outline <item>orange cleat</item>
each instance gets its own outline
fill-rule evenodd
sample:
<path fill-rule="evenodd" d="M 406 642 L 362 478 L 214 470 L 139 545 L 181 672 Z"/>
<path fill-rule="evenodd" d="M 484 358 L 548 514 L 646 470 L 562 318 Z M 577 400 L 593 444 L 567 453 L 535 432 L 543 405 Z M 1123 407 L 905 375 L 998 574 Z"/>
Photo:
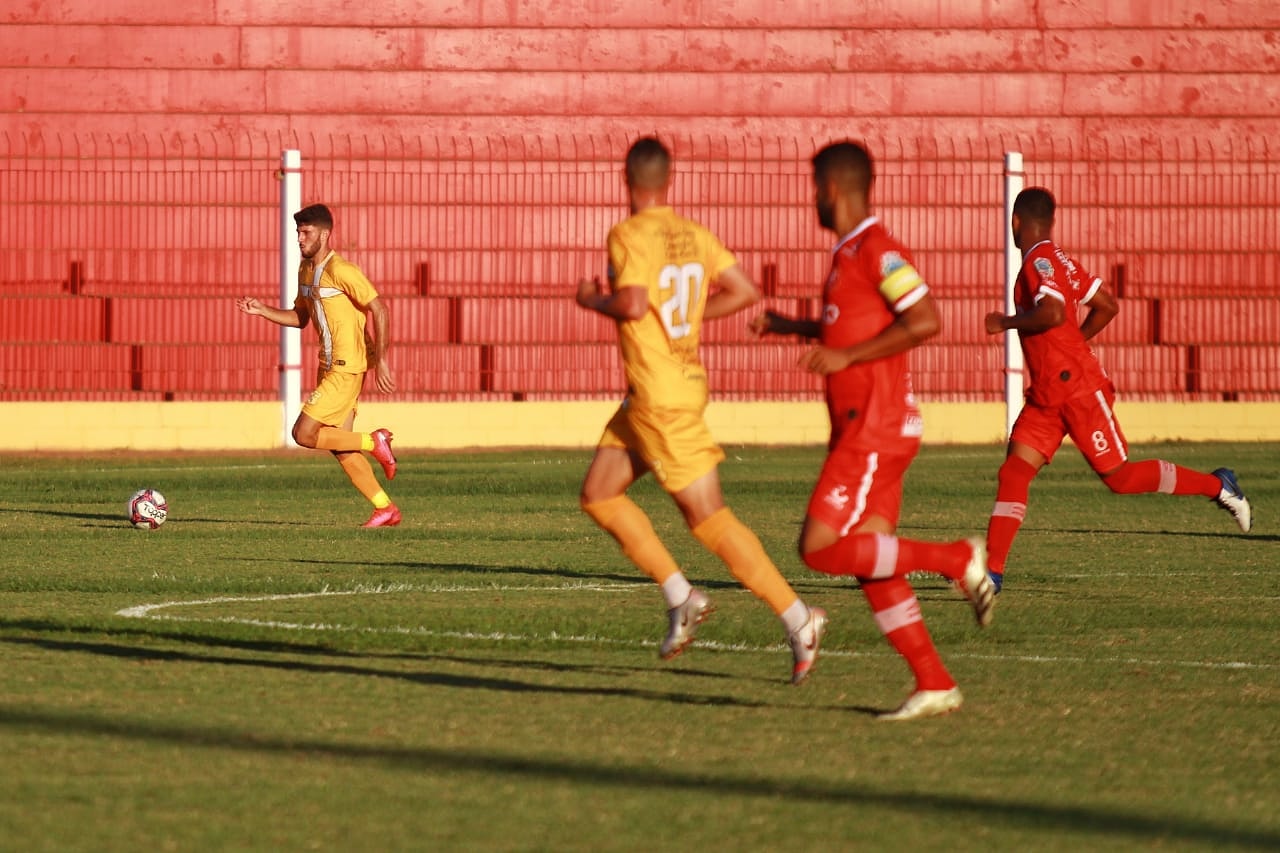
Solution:
<path fill-rule="evenodd" d="M 370 453 L 381 465 L 387 479 L 391 480 L 395 478 L 397 462 L 391 447 L 391 442 L 393 435 L 390 431 L 381 427 L 370 434 L 374 445 Z"/>
<path fill-rule="evenodd" d="M 386 507 L 379 509 L 375 509 L 367 522 L 362 525 L 363 528 L 372 528 L 396 526 L 400 524 L 402 516 L 400 511 L 393 503 Z"/>

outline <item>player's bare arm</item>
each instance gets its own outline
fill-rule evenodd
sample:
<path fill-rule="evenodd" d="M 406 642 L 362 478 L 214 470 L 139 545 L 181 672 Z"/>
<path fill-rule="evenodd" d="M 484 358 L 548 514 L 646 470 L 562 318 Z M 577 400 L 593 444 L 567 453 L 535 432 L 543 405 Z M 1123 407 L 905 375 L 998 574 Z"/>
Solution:
<path fill-rule="evenodd" d="M 820 375 L 828 375 L 842 370 L 855 363 L 865 362 L 887 357 L 912 349 L 938 333 L 941 327 L 936 308 L 931 296 L 926 293 L 921 299 L 897 315 L 894 321 L 873 338 L 845 348 L 816 347 L 804 353 L 798 362 L 801 367 Z"/>
<path fill-rule="evenodd" d="M 767 334 L 790 335 L 796 335 L 813 339 L 819 338 L 821 333 L 820 323 L 816 320 L 798 319 L 787 317 L 771 310 L 766 310 L 752 319 L 748 325 L 749 330 L 757 337 L 762 337 Z"/>
<path fill-rule="evenodd" d="M 375 386 L 379 392 L 388 394 L 395 391 L 396 385 L 393 372 L 387 358 L 387 352 L 389 345 L 389 318 L 386 306 L 382 299 L 379 297 L 372 300 L 366 308 L 373 331 L 371 341 L 367 337 L 369 363 L 375 374 Z"/>
<path fill-rule="evenodd" d="M 611 293 L 606 293 L 599 278 L 589 279 L 584 278 L 579 281 L 576 297 L 577 303 L 581 306 L 618 320 L 639 320 L 646 314 L 649 308 L 647 287 L 631 286 L 618 288 Z"/>
<path fill-rule="evenodd" d="M 267 305 L 254 297 L 242 297 L 236 300 L 236 306 L 243 313 L 253 316 L 261 316 L 279 325 L 300 328 L 304 328 L 310 320 L 310 314 L 307 310 L 295 308 L 282 309 Z"/>
<path fill-rule="evenodd" d="M 1060 326 L 1066 319 L 1065 307 L 1061 299 L 1050 296 L 1043 296 L 1032 310 L 1009 315 L 998 312 L 990 312 L 985 319 L 985 328 L 989 335 L 1011 330 L 1033 334 Z"/>
<path fill-rule="evenodd" d="M 1118 301 L 1104 285 L 1100 285 L 1087 303 L 1089 310 L 1080 327 L 1082 333 L 1085 340 L 1091 339 L 1110 323 L 1118 313 L 1119 309 Z"/>
<path fill-rule="evenodd" d="M 727 316 L 756 304 L 762 295 L 752 279 L 736 264 L 720 274 L 715 283 L 718 289 L 708 297 L 703 316 L 707 319 Z"/>

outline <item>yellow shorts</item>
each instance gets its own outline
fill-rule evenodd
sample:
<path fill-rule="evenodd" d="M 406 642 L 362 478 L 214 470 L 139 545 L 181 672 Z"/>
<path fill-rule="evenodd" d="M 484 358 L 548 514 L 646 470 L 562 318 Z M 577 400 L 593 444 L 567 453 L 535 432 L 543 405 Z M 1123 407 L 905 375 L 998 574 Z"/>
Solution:
<path fill-rule="evenodd" d="M 677 493 L 711 471 L 726 457 L 713 438 L 700 410 L 654 409 L 638 407 L 629 400 L 623 403 L 606 427 L 598 446 L 625 449 L 639 455 L 645 462 L 661 486 L 670 493 Z"/>
<path fill-rule="evenodd" d="M 333 426 L 343 426 L 348 416 L 356 412 L 358 397 L 363 385 L 364 373 L 354 374 L 331 371 L 320 376 L 316 387 L 302 407 L 302 412 L 324 425 Z"/>

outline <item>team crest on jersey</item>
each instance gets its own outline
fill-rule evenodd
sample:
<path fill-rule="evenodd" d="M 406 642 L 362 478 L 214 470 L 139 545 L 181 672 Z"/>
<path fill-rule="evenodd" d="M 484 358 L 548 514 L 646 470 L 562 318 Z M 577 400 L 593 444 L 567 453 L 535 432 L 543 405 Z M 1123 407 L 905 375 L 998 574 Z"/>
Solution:
<path fill-rule="evenodd" d="M 1054 272 L 1052 263 L 1047 258 L 1037 258 L 1033 263 L 1034 267 L 1041 276 L 1045 278 L 1052 278 Z"/>
<path fill-rule="evenodd" d="M 897 252 L 890 251 L 883 254 L 880 259 L 880 274 L 882 279 L 887 278 L 895 271 L 907 265 L 906 260 Z"/>
<path fill-rule="evenodd" d="M 839 317 L 839 309 L 837 305 L 833 304 L 827 304 L 823 306 L 822 322 L 826 325 L 830 325 L 835 323 Z"/>
<path fill-rule="evenodd" d="M 849 499 L 846 485 L 838 485 L 833 488 L 824 496 L 823 501 L 837 511 L 842 511 L 847 506 Z"/>

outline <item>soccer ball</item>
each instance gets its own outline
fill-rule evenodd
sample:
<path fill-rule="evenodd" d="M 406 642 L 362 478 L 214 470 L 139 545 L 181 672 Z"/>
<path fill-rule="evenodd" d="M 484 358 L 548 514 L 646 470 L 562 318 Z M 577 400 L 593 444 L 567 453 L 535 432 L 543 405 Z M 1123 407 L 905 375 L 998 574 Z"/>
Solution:
<path fill-rule="evenodd" d="M 151 488 L 138 489 L 127 501 L 127 513 L 130 524 L 135 528 L 147 530 L 154 530 L 163 524 L 167 516 L 167 503 L 165 498 L 158 490 Z"/>

